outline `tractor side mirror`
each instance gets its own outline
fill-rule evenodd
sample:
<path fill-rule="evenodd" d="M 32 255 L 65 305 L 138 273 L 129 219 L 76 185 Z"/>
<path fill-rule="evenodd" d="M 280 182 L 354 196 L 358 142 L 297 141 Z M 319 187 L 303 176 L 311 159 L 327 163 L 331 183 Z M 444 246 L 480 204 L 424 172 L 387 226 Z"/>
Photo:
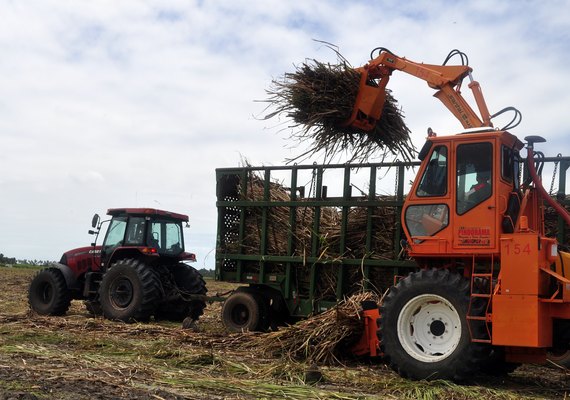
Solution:
<path fill-rule="evenodd" d="M 92 219 L 92 227 L 95 228 L 96 228 L 100 220 L 100 216 L 97 214 L 95 214 Z M 91 231 L 90 232 L 91 234 Z"/>

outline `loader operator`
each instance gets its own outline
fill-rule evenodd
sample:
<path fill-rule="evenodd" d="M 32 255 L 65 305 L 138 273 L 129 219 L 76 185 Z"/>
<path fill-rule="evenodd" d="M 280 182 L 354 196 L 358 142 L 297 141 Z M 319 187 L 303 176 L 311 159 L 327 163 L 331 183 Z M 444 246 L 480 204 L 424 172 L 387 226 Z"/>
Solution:
<path fill-rule="evenodd" d="M 472 185 L 471 189 L 465 194 L 465 199 L 473 204 L 477 204 L 490 196 L 492 190 L 491 185 L 489 182 L 490 175 L 490 171 L 479 171 L 476 176 L 477 184 Z"/>

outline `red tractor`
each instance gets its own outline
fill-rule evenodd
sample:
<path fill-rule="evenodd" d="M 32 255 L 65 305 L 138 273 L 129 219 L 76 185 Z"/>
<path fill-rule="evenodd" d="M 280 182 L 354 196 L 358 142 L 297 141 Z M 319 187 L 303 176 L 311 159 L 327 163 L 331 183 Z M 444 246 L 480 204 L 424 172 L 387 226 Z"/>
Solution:
<path fill-rule="evenodd" d="M 77 248 L 64 253 L 59 263 L 55 263 L 42 270 L 34 277 L 29 288 L 29 304 L 34 311 L 42 315 L 65 315 L 72 299 L 82 299 L 90 313 L 103 314 L 106 318 L 128 322 L 148 320 L 152 316 L 159 319 L 180 321 L 188 317 L 196 321 L 203 312 L 207 290 L 204 280 L 198 271 L 184 262 L 195 261 L 195 255 L 184 251 L 183 224 L 188 222 L 188 216 L 150 208 L 114 208 L 107 211 L 112 219 L 102 222 L 97 214 L 93 217 L 91 234 L 96 235 L 95 243 L 104 222 L 110 222 L 102 246 L 92 242 L 90 247 Z"/>

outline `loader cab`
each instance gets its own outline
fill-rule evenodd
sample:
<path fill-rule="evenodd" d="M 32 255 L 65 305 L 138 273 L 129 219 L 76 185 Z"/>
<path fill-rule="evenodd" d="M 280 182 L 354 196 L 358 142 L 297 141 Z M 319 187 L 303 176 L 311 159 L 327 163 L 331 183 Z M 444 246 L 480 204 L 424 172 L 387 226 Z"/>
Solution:
<path fill-rule="evenodd" d="M 111 209 L 107 211 L 112 218 L 102 245 L 101 254 L 102 266 L 108 265 L 118 257 L 124 258 L 130 256 L 134 258 L 142 257 L 151 257 L 188 258 L 189 253 L 184 253 L 184 244 L 182 222 L 188 222 L 187 216 L 154 209 Z"/>
<path fill-rule="evenodd" d="M 402 216 L 402 222 L 409 246 L 410 255 L 416 257 L 444 257 L 499 254 L 498 236 L 503 230 L 505 214 L 516 219 L 516 207 L 511 206 L 508 213 L 509 204 L 518 199 L 518 152 L 524 145 L 514 136 L 504 131 L 485 131 L 487 132 L 468 133 L 451 136 L 430 137 L 420 153 L 422 163 L 418 174 L 404 205 Z"/>

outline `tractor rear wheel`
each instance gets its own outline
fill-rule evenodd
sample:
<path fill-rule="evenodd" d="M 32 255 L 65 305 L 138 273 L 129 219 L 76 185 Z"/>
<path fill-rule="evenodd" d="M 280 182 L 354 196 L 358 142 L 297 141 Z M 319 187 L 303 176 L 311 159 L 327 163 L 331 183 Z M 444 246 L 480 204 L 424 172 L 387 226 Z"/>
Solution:
<path fill-rule="evenodd" d="M 65 314 L 69 308 L 71 301 L 71 295 L 62 272 L 56 268 L 47 268 L 38 272 L 31 282 L 29 289 L 28 298 L 29 304 L 32 310 L 41 315 L 61 316 Z"/>
<path fill-rule="evenodd" d="M 106 318 L 128 322 L 148 320 L 155 310 L 160 296 L 160 286 L 158 278 L 154 270 L 137 259 L 124 259 L 113 263 L 109 269 L 103 276 L 99 290 L 99 300 L 103 314 Z"/>
<path fill-rule="evenodd" d="M 444 379 L 463 380 L 479 369 L 482 362 L 488 358 L 490 348 L 485 345 L 472 342 L 466 317 L 468 311 L 470 296 L 470 283 L 460 275 L 443 269 L 431 269 L 412 273 L 391 288 L 380 309 L 380 319 L 379 336 L 383 352 L 390 366 L 403 377 L 414 379 Z"/>
<path fill-rule="evenodd" d="M 255 293 L 251 293 L 243 291 L 237 291 L 228 297 L 223 304 L 222 309 L 222 322 L 227 329 L 232 332 L 255 331 L 262 331 L 266 329 L 267 313 L 267 309 L 265 306 L 265 302 L 261 295 Z"/>
<path fill-rule="evenodd" d="M 179 263 L 169 268 L 177 288 L 180 297 L 172 301 L 161 304 L 156 313 L 157 318 L 175 321 L 182 321 L 187 317 L 194 321 L 198 320 L 206 306 L 206 301 L 199 299 L 191 299 L 192 295 L 205 295 L 207 292 L 206 284 L 201 274 L 194 268 L 189 265 L 183 263 Z"/>

